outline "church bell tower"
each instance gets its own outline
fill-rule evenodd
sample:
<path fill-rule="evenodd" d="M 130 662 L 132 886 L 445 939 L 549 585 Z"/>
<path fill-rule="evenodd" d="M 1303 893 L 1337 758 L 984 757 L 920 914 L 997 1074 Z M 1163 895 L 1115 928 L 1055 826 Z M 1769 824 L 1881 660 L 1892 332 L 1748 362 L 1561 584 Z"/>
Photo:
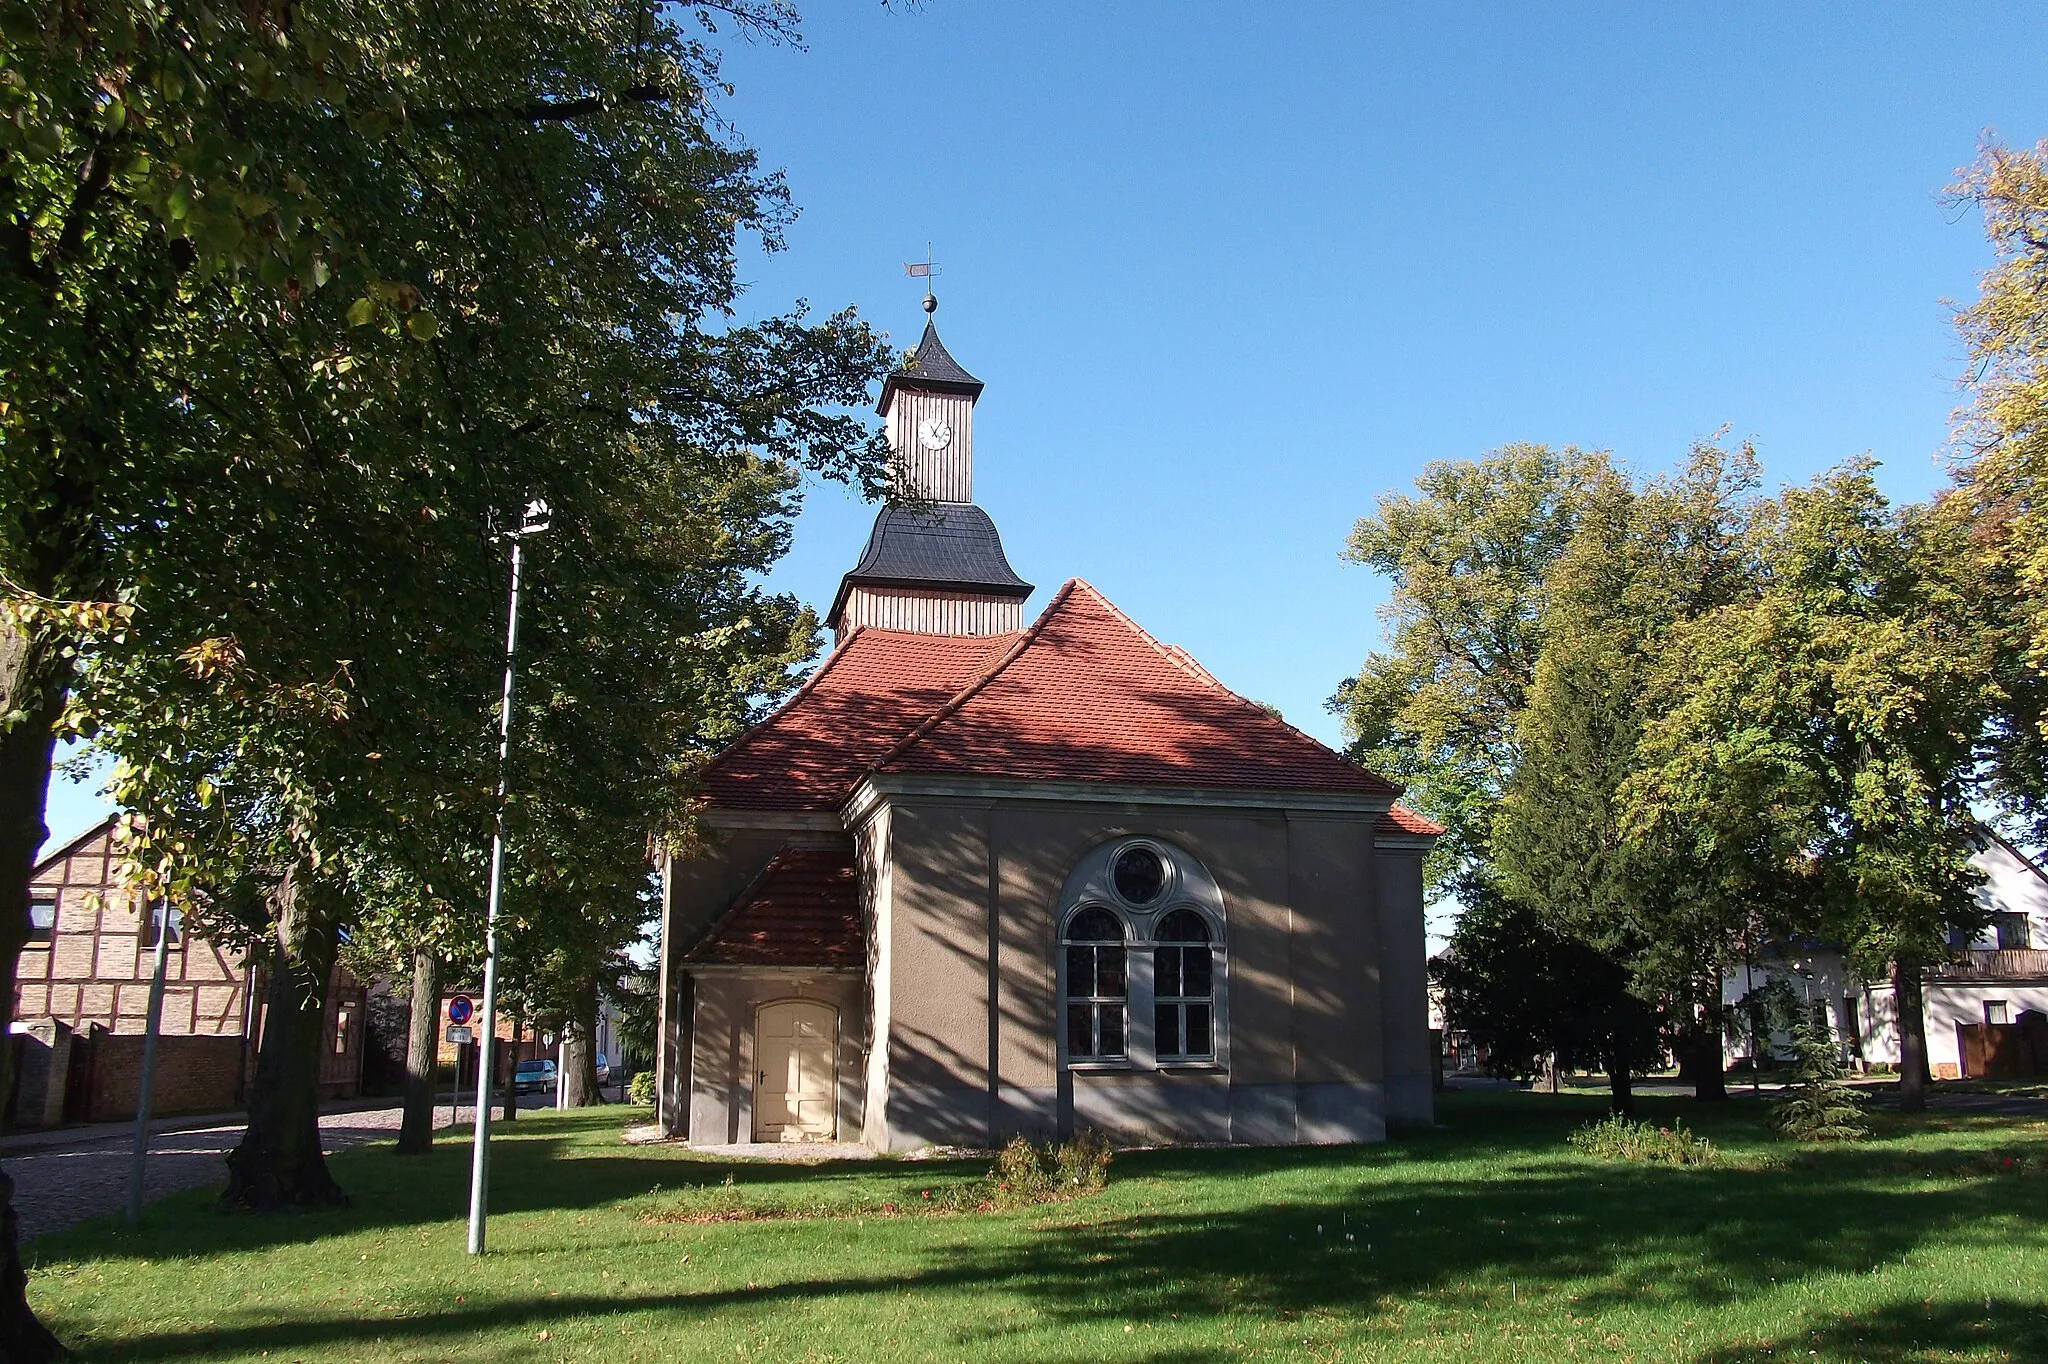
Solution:
<path fill-rule="evenodd" d="M 826 622 L 835 630 L 835 643 L 859 626 L 948 635 L 985 635 L 1020 630 L 1023 602 L 1033 591 L 1009 566 L 992 519 L 972 501 L 974 407 L 985 386 L 952 359 L 929 318 L 919 344 L 901 367 L 887 377 L 877 409 L 885 418 L 898 483 L 918 505 L 886 507 L 879 513 L 860 561 L 844 578 Z M 927 293 L 924 305 L 928 314 L 936 310 L 936 299 Z"/>

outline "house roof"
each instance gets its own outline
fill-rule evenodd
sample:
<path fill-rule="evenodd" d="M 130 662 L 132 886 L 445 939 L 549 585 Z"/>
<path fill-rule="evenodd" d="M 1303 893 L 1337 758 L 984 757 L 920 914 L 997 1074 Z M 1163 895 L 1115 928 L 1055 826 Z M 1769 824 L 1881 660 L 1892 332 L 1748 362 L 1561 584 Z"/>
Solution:
<path fill-rule="evenodd" d="M 722 752 L 708 765 L 699 792 L 716 808 L 770 810 L 836 810 L 872 763 L 1000 656 L 1021 636 L 1016 632 L 990 636 L 940 636 L 863 627 L 848 635 L 790 700 Z"/>
<path fill-rule="evenodd" d="M 31 872 L 32 877 L 42 875 L 57 862 L 73 853 L 88 842 L 109 832 L 117 822 L 117 816 L 108 816 L 55 848 L 45 852 L 37 859 Z"/>
<path fill-rule="evenodd" d="M 856 585 L 955 589 L 1023 599 L 1034 590 L 1011 569 L 992 519 L 980 507 L 967 503 L 938 503 L 923 507 L 885 507 L 878 515 L 863 554 L 853 569 L 845 575 L 828 617 L 828 624 L 837 625 L 851 589 Z"/>
<path fill-rule="evenodd" d="M 1083 581 L 1069 580 L 1028 631 L 973 638 L 859 629 L 838 649 L 799 695 L 709 766 L 703 790 L 712 805 L 762 809 L 835 809 L 867 773 L 1341 793 L 1393 797 L 1399 790 L 1227 689 L 1180 651 L 1160 644 Z"/>
<path fill-rule="evenodd" d="M 939 340 L 934 323 L 928 320 L 918 346 L 903 366 L 887 375 L 877 410 L 885 415 L 892 404 L 895 392 L 902 388 L 959 393 L 972 398 L 977 398 L 986 386 L 957 363 Z"/>
<path fill-rule="evenodd" d="M 777 853 L 684 960 L 699 965 L 858 967 L 866 962 L 854 863 L 850 851 L 789 846 Z"/>
<path fill-rule="evenodd" d="M 1446 832 L 1446 828 L 1411 809 L 1397 803 L 1378 819 L 1376 831 L 1381 834 L 1389 834 L 1428 837 L 1438 837 Z"/>

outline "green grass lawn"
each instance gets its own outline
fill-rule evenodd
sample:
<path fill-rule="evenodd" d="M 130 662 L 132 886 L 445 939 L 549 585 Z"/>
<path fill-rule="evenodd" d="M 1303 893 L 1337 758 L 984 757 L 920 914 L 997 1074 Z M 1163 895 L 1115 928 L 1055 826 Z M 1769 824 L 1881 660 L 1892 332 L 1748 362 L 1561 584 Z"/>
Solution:
<path fill-rule="evenodd" d="M 468 1148 L 447 1140 L 432 1157 L 402 1161 L 383 1146 L 353 1149 L 333 1161 L 353 1207 L 266 1220 L 221 1211 L 201 1192 L 157 1203 L 139 1230 L 102 1222 L 30 1245 L 34 1305 L 87 1360 L 1037 1360 L 1187 1362 L 1229 1359 L 1767 1361 L 2048 1360 L 2048 1124 L 2002 1118 L 1880 1118 L 1879 1138 L 1858 1147 L 1806 1150 L 1769 1139 L 1754 1105 L 1645 1101 L 1646 1116 L 1682 1115 L 1728 1154 L 1715 1168 L 1609 1165 L 1570 1153 L 1563 1137 L 1601 1109 L 1591 1098 L 1499 1093 L 1447 1096 L 1439 1127 L 1372 1148 L 1165 1151 L 1120 1154 L 1102 1195 L 1018 1212 L 923 1215 L 926 1199 L 977 1177 L 979 1165 L 886 1161 L 818 1167 L 707 1161 L 672 1148 L 625 1148 L 618 1134 L 641 1109 L 523 1116 L 496 1143 L 491 1254 L 477 1262 L 463 1255 Z M 749 1208 L 806 1214 L 731 1221 Z"/>

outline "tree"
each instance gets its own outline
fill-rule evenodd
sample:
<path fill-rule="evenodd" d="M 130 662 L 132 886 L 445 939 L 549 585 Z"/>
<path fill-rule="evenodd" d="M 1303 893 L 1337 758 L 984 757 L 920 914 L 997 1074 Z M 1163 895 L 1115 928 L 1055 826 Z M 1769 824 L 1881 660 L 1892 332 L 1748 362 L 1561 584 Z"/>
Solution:
<path fill-rule="evenodd" d="M 1869 1129 L 1862 1097 L 1844 1083 L 1835 1041 L 1809 1018 L 1788 1020 L 1798 1061 L 1788 1093 L 1773 1106 L 1773 1121 L 1784 1135 L 1803 1142 L 1856 1141 L 1868 1135 Z"/>
<path fill-rule="evenodd" d="M 1980 209 L 1996 260 L 1981 282 L 1979 296 L 1957 319 L 1971 357 L 1970 400 L 1959 416 L 1954 490 L 1936 503 L 1936 516 L 1954 524 L 1967 551 L 1954 562 L 1971 575 L 1970 591 L 1997 644 L 1996 671 L 2002 694 L 1995 719 L 1992 797 L 2018 819 L 2021 836 L 2048 843 L 2048 140 L 2029 150 L 1990 144 L 1950 189 L 1952 198 Z"/>
<path fill-rule="evenodd" d="M 398 1154 L 425 1154 L 432 1148 L 438 1069 L 441 963 L 433 947 L 421 944 L 413 952 L 405 1081 L 400 1132 L 395 1146 Z"/>
<path fill-rule="evenodd" d="M 328 1197 L 294 1019 L 317 1018 L 327 959 L 345 919 L 400 872 L 429 900 L 475 905 L 477 834 L 491 819 L 488 725 L 503 588 L 502 557 L 480 530 L 538 493 L 557 506 L 566 605 L 610 626 L 659 605 L 594 668 L 559 659 L 558 696 L 600 706 L 626 654 L 694 681 L 777 673 L 801 647 L 795 607 L 752 592 L 744 578 L 785 544 L 792 471 L 803 466 L 882 485 L 880 439 L 849 413 L 886 362 L 880 343 L 850 318 L 734 323 L 734 233 L 751 229 L 773 246 L 787 211 L 781 184 L 720 135 L 705 100 L 717 86 L 715 53 L 642 5 L 585 3 L 528 12 L 464 4 L 185 12 L 140 2 L 50 15 L 0 37 L 11 80 L 0 97 L 0 563 L 10 620 L 0 648 L 0 896 L 26 886 L 59 717 L 119 756 L 116 786 L 147 818 L 130 826 L 135 871 L 221 932 L 269 941 L 274 1022 L 258 1081 L 298 1091 L 255 1107 L 235 1188 L 263 1205 Z M 687 750 L 664 742 L 624 779 L 641 793 Z M 25 1309 L 0 1322 L 0 1349 L 36 1350 Z M 741 18 L 782 31 L 785 9 L 744 5 Z M 11 971 L 22 930 L 0 926 L 0 960 Z M 695 724 L 666 704 L 671 737 Z M 767 641 L 737 673 L 725 664 Z"/>
<path fill-rule="evenodd" d="M 1687 856 L 1684 843 L 1666 828 L 1629 826 L 1622 794 L 1637 766 L 1639 737 L 1652 718 L 1645 685 L 1677 624 L 1751 590 L 1740 551 L 1744 498 L 1757 482 L 1753 455 L 1702 442 L 1676 477 L 1651 479 L 1639 488 L 1612 470 L 1590 483 L 1577 530 L 1547 576 L 1540 659 L 1514 730 L 1519 760 L 1499 803 L 1490 851 L 1494 872 L 1506 892 L 1527 902 L 1553 929 L 1584 941 L 1627 967 L 1634 992 L 1657 1007 L 1673 1029 L 1672 1048 L 1699 1098 L 1724 1098 L 1722 972 L 1760 904 L 1754 886 L 1733 887 Z"/>
<path fill-rule="evenodd" d="M 1658 1059 L 1658 1017 L 1654 1009 L 1631 992 L 1625 967 L 1585 943 L 1549 929 L 1532 909 L 1504 895 L 1482 878 L 1469 877 L 1458 888 L 1465 907 L 1447 949 L 1431 971 L 1442 991 L 1447 1026 L 1463 1031 L 1487 1049 L 1489 1069 L 1502 1076 L 1531 1076 L 1551 1057 L 1561 1064 L 1591 1062 L 1608 1076 L 1615 1113 L 1633 1112 L 1632 1077 Z"/>
<path fill-rule="evenodd" d="M 1377 570 L 1391 582 L 1388 650 L 1370 653 L 1357 676 L 1343 683 L 1330 705 L 1344 716 L 1352 759 L 1407 784 L 1406 800 L 1448 829 L 1429 862 L 1433 880 L 1446 880 L 1462 865 L 1485 854 L 1493 810 L 1517 763 L 1514 723 L 1534 679 L 1549 572 L 1573 537 L 1590 485 L 1607 474 L 1605 455 L 1512 444 L 1475 461 L 1431 463 L 1416 482 L 1420 495 L 1385 494 L 1374 516 L 1359 519 L 1344 557 Z"/>
<path fill-rule="evenodd" d="M 1991 673 L 1995 647 L 1945 567 L 1961 555 L 1952 530 L 1920 509 L 1893 510 L 1875 487 L 1872 462 L 1859 459 L 1759 507 L 1750 532 L 1762 587 L 1755 595 L 1680 623 L 1650 681 L 1642 763 L 1623 793 L 1630 820 L 1648 836 L 1688 840 L 1690 859 L 1748 884 L 1796 887 L 1805 908 L 1796 927 L 1843 944 L 1865 977 L 1891 975 L 1901 1034 L 1902 1107 L 1920 1108 L 1928 1079 L 1920 987 L 1923 968 L 1947 958 L 1951 930 L 1981 928 L 1984 911 L 1975 901 L 1973 798 L 1978 791 L 1997 689 Z"/>

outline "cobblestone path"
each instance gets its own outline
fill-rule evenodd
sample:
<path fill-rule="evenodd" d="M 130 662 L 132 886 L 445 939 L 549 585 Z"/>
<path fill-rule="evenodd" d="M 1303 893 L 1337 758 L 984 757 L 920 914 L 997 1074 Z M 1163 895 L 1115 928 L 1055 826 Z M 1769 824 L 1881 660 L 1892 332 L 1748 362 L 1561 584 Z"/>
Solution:
<path fill-rule="evenodd" d="M 0 1152 L 0 1161 L 17 1184 L 14 1198 L 23 1242 L 104 1214 L 118 1213 L 125 1208 L 133 1138 L 132 1126 L 103 1125 L 81 1132 L 77 1139 Z M 224 1121 L 220 1125 L 152 1134 L 146 1171 L 145 1202 L 152 1202 L 176 1191 L 225 1183 L 223 1156 L 237 1144 L 244 1127 L 240 1121 Z M 395 1106 L 328 1114 L 321 1118 L 324 1149 L 330 1154 L 353 1145 L 395 1137 L 401 1110 Z M 474 1108 L 465 1105 L 457 1115 L 463 1124 L 472 1120 Z M 450 1109 L 444 1104 L 436 1110 L 437 1121 L 445 1123 Z"/>

